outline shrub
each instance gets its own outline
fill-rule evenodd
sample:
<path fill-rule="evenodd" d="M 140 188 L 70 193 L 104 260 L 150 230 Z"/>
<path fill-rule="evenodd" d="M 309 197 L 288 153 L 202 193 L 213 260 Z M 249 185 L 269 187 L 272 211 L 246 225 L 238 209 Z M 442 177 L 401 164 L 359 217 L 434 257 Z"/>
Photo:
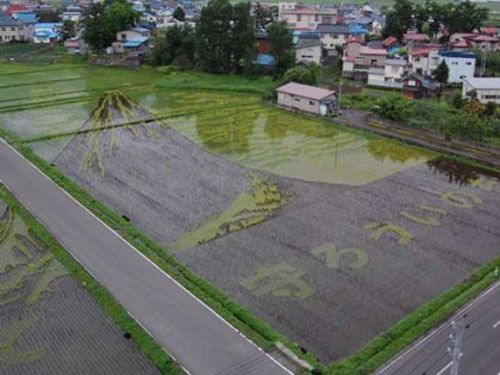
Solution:
<path fill-rule="evenodd" d="M 405 121 L 413 115 L 413 102 L 405 98 L 398 94 L 392 94 L 383 97 L 376 101 L 376 105 L 372 109 L 373 112 L 385 118 L 396 121 L 403 122 Z"/>

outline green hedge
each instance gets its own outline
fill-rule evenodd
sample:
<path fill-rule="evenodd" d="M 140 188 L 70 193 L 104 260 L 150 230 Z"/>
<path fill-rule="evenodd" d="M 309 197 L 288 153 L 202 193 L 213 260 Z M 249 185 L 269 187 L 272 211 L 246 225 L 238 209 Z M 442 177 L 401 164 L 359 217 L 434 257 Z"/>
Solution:
<path fill-rule="evenodd" d="M 105 288 L 96 282 L 93 278 L 42 226 L 7 190 L 3 185 L 0 185 L 0 198 L 15 210 L 40 241 L 53 253 L 57 260 L 69 270 L 74 278 L 80 282 L 90 293 L 103 309 L 121 329 L 122 331 L 130 333 L 133 339 L 138 346 L 150 359 L 155 364 L 162 374 L 167 375 L 183 374 L 184 372 L 179 365 L 174 362 L 168 355 L 136 322 Z"/>

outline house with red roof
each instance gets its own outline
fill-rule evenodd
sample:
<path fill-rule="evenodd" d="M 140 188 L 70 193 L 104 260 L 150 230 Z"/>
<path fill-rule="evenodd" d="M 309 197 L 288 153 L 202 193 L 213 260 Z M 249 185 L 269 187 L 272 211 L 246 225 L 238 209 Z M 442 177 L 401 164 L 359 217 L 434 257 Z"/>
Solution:
<path fill-rule="evenodd" d="M 426 34 L 422 33 L 415 33 L 407 32 L 403 37 L 404 41 L 408 44 L 414 43 L 417 42 L 421 43 L 430 41 L 430 37 Z"/>
<path fill-rule="evenodd" d="M 397 38 L 393 36 L 390 36 L 388 37 L 382 41 L 382 44 L 384 48 L 389 48 L 394 46 L 398 44 L 398 40 Z"/>
<path fill-rule="evenodd" d="M 500 38 L 493 36 L 482 34 L 479 35 L 469 36 L 465 38 L 470 44 L 473 49 L 478 49 L 482 51 L 496 51 L 500 50 Z"/>
<path fill-rule="evenodd" d="M 427 47 L 408 50 L 408 61 L 412 67 L 412 72 L 417 74 L 430 76 L 439 64 L 439 58 L 438 53 L 440 47 L 433 46 Z"/>
<path fill-rule="evenodd" d="M 10 4 L 7 9 L 6 13 L 10 16 L 14 15 L 16 13 L 28 11 L 28 8 L 23 4 Z"/>

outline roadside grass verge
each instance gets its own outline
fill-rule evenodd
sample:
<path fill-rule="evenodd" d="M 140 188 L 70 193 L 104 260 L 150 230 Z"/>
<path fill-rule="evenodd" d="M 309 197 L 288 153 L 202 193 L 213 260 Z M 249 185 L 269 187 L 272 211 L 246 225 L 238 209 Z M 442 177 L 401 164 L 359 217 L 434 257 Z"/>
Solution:
<path fill-rule="evenodd" d="M 57 184 L 96 215 L 142 253 L 214 310 L 230 324 L 263 349 L 269 351 L 275 348 L 276 342 L 282 342 L 300 357 L 306 360 L 318 369 L 324 368 L 311 354 L 302 354 L 298 344 L 288 340 L 269 325 L 258 318 L 251 312 L 234 301 L 224 293 L 204 279 L 194 273 L 171 256 L 166 254 L 164 248 L 155 241 L 138 230 L 131 224 L 104 204 L 94 198 L 82 188 L 66 176 L 58 169 L 36 155 L 31 148 L 25 145 L 22 140 L 0 128 L 0 137 L 4 139 Z M 103 289 L 98 295 L 102 294 L 112 299 L 111 295 Z M 149 355 L 147 351 L 150 345 L 156 344 L 152 340 L 143 350 Z M 83 268 L 78 265 L 80 274 L 86 274 Z M 152 355 L 159 356 L 156 350 L 152 350 Z M 126 320 L 120 316 L 119 323 Z M 133 320 L 129 323 L 132 327 L 132 322 L 140 328 Z M 165 365 L 165 359 L 158 362 Z M 72 258 L 61 248 L 71 260 Z M 170 366 L 166 369 L 170 372 Z M 132 333 L 128 328 L 128 332 Z"/>
<path fill-rule="evenodd" d="M 271 95 L 275 84 L 270 77 L 262 77 L 255 79 L 249 79 L 245 77 L 234 75 L 216 75 L 193 71 L 185 73 L 183 72 L 172 72 L 168 74 L 154 85 L 158 87 L 168 89 L 191 90 L 211 90 L 228 92 L 251 93 L 267 96 Z"/>
<path fill-rule="evenodd" d="M 154 339 L 139 326 L 139 325 L 105 288 L 98 283 L 45 229 L 28 211 L 20 202 L 16 200 L 6 187 L 0 184 L 0 198 L 13 208 L 26 224 L 33 232 L 36 238 L 44 244 L 53 254 L 58 261 L 68 270 L 69 270 L 74 278 L 83 285 L 86 289 L 123 332 L 130 333 L 138 348 L 145 353 L 156 366 L 163 375 L 172 375 L 183 374 L 184 372 L 179 365 L 175 363 Z"/>
<path fill-rule="evenodd" d="M 326 374 L 368 374 L 374 371 L 432 329 L 452 317 L 457 310 L 490 286 L 500 279 L 500 256 L 488 264 L 477 269 L 472 275 L 449 290 L 408 314 L 394 326 L 374 339 L 357 353 L 338 363 L 334 363 L 326 370 Z M 497 267 L 499 272 L 495 275 Z"/>

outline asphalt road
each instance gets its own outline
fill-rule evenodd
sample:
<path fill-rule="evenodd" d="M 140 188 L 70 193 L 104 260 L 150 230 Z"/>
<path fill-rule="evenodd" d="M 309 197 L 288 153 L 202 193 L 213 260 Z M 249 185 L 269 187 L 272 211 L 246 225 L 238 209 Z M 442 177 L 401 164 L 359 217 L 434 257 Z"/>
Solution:
<path fill-rule="evenodd" d="M 500 375 L 500 282 L 499 282 L 455 315 L 455 321 L 460 323 L 464 326 L 463 333 L 462 351 L 463 355 L 459 363 L 459 374 L 464 375 Z M 376 375 L 390 375 L 395 374 L 414 375 L 443 375 L 450 374 L 451 368 L 451 358 L 447 351 L 450 341 L 451 325 L 449 321 L 434 331 L 387 365 L 377 371 Z"/>
<path fill-rule="evenodd" d="M 281 375 L 290 373 L 273 359 L 227 323 L 219 316 L 158 268 L 112 230 L 73 199 L 7 144 L 4 140 L 0 139 L 0 180 L 37 218 L 56 238 L 129 312 L 190 374 L 213 374 L 227 375 L 232 374 Z"/>

